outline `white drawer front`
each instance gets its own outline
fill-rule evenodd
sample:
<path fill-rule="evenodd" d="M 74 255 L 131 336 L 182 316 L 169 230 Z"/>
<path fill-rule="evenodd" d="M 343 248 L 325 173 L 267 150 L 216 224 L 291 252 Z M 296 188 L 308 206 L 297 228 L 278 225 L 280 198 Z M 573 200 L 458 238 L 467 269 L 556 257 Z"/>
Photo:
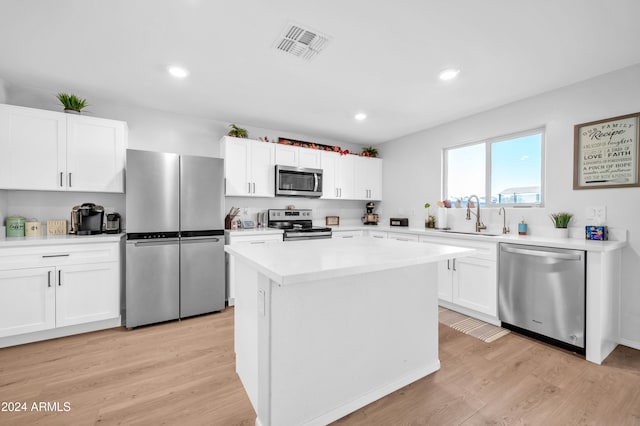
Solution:
<path fill-rule="evenodd" d="M 111 243 L 81 244 L 73 244 L 25 247 L 23 248 L 6 248 L 0 249 L 0 269 L 7 269 L 39 267 L 74 264 L 89 263 L 114 262 L 120 260 L 120 244 L 116 242 Z"/>

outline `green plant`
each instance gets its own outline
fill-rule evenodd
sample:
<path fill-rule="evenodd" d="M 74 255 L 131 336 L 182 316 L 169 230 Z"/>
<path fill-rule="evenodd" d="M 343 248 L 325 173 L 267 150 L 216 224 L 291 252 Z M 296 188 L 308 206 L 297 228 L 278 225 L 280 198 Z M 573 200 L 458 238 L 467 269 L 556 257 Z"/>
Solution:
<path fill-rule="evenodd" d="M 569 223 L 571 220 L 574 214 L 563 212 L 559 213 L 554 213 L 550 215 L 550 217 L 553 223 L 555 228 L 567 228 Z"/>
<path fill-rule="evenodd" d="M 87 106 L 87 100 L 79 98 L 76 95 L 64 93 L 58 93 L 56 96 L 57 98 L 62 104 L 66 110 L 71 110 L 79 112 Z"/>
<path fill-rule="evenodd" d="M 236 137 L 241 138 L 246 138 L 248 137 L 248 133 L 246 129 L 241 128 L 234 124 L 230 124 L 229 126 L 232 129 L 228 132 L 228 136 Z"/>
<path fill-rule="evenodd" d="M 377 157 L 378 153 L 377 149 L 371 146 L 367 147 L 363 147 L 362 150 L 362 155 L 365 156 L 373 157 Z"/>

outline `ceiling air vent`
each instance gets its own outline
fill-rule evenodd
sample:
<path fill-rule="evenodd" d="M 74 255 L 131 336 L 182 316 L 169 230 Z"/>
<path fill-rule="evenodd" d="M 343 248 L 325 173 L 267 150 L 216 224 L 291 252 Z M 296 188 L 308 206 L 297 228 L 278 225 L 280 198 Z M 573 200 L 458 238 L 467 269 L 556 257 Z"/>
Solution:
<path fill-rule="evenodd" d="M 294 24 L 288 24 L 282 34 L 276 41 L 275 45 L 276 49 L 310 61 L 313 58 L 324 49 L 330 40 L 328 36 L 319 33 Z"/>

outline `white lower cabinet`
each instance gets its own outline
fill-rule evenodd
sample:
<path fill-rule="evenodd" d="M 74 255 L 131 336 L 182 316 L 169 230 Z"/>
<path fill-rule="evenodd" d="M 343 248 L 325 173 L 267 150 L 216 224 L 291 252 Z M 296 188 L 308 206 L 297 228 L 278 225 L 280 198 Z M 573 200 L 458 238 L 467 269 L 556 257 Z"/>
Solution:
<path fill-rule="evenodd" d="M 55 285 L 52 280 L 55 276 L 55 268 L 32 268 L 28 269 L 8 270 L 0 270 L 0 337 L 4 337 L 18 334 L 34 332 L 55 327 Z"/>
<path fill-rule="evenodd" d="M 121 278 L 119 242 L 86 244 L 16 248 L 0 248 L 0 347 L 40 340 L 120 325 L 120 296 Z M 110 320 L 82 330 L 65 327 L 96 323 Z M 21 340 L 1 340 L 13 336 Z M 55 334 L 37 334 L 53 330 Z"/>
<path fill-rule="evenodd" d="M 398 232 L 388 232 L 387 234 L 387 238 L 396 240 L 401 241 L 409 241 L 418 242 L 419 240 L 419 236 L 415 234 L 402 233 Z"/>
<path fill-rule="evenodd" d="M 226 231 L 226 244 L 245 244 L 258 245 L 283 243 L 283 233 L 272 233 L 248 235 L 244 235 L 242 231 Z M 232 256 L 226 255 L 227 299 L 228 306 L 233 306 L 235 303 L 236 285 L 237 286 L 235 275 L 235 261 Z"/>
<path fill-rule="evenodd" d="M 478 251 L 473 256 L 458 258 L 453 258 L 440 262 L 438 268 L 438 276 L 439 300 L 441 305 L 482 320 L 497 324 L 498 320 L 497 303 L 497 243 L 483 242 L 449 238 L 437 238 L 420 236 L 420 241 L 425 242 L 474 248 Z"/>
<path fill-rule="evenodd" d="M 387 232 L 372 229 L 368 229 L 370 230 L 367 230 L 367 235 L 372 238 L 382 239 L 386 239 L 387 237 Z"/>
<path fill-rule="evenodd" d="M 332 233 L 332 238 L 337 239 L 337 238 L 348 239 L 359 238 L 363 237 L 363 231 L 359 230 L 342 231 L 338 230 L 333 230 Z"/>
<path fill-rule="evenodd" d="M 113 284 L 119 282 L 119 269 L 117 264 L 111 263 L 103 263 L 72 265 L 62 267 L 57 271 L 56 302 L 56 326 L 61 327 L 114 318 L 119 316 L 120 298 L 119 288 Z"/>

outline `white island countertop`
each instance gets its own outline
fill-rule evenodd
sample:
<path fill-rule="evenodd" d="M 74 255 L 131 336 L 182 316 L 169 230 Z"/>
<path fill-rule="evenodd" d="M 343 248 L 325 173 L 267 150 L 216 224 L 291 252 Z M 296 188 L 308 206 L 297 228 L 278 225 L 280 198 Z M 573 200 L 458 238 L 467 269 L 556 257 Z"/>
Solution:
<path fill-rule="evenodd" d="M 347 240 L 341 239 L 322 239 L 317 240 L 293 241 L 275 245 L 226 245 L 225 251 L 244 260 L 279 285 L 287 285 L 322 279 L 327 279 L 435 262 L 454 257 L 468 256 L 476 250 L 446 245 L 408 242 L 392 240 L 360 239 Z"/>

